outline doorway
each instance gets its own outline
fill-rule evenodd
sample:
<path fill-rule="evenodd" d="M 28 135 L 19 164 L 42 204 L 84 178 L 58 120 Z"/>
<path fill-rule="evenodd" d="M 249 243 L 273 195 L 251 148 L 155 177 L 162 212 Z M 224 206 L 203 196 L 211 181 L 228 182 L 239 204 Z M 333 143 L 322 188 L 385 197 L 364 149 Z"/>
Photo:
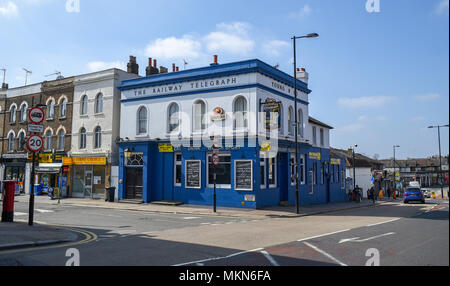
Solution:
<path fill-rule="evenodd" d="M 127 168 L 126 171 L 126 191 L 125 198 L 128 199 L 134 200 L 138 200 L 142 201 L 143 199 L 143 168 Z"/>

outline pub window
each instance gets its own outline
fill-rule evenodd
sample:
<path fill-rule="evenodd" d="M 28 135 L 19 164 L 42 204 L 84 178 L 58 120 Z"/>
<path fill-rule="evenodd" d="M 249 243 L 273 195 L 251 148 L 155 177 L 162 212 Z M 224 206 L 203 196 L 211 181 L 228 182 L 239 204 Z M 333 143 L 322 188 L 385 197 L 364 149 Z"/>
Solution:
<path fill-rule="evenodd" d="M 137 126 L 137 134 L 139 135 L 143 135 L 147 134 L 148 116 L 146 107 L 142 106 L 143 107 L 140 107 L 138 111 Z"/>
<path fill-rule="evenodd" d="M 169 133 L 179 131 L 180 121 L 180 117 L 179 108 L 178 104 L 174 103 L 173 103 L 169 106 L 169 110 L 168 115 L 169 115 L 168 120 Z"/>
<path fill-rule="evenodd" d="M 64 130 L 60 130 L 58 134 L 58 150 L 59 150 L 63 151 L 65 147 L 65 134 Z"/>
<path fill-rule="evenodd" d="M 125 165 L 128 167 L 143 167 L 144 165 L 144 153 L 137 153 L 125 152 Z"/>
<path fill-rule="evenodd" d="M 341 179 L 340 174 L 340 167 L 341 166 L 337 165 L 337 181 L 335 182 L 339 183 Z"/>
<path fill-rule="evenodd" d="M 266 187 L 266 159 L 261 155 L 262 158 L 260 158 L 260 185 L 262 189 L 265 189 Z"/>
<path fill-rule="evenodd" d="M 275 188 L 277 185 L 277 167 L 276 169 L 277 163 L 276 157 L 273 158 L 269 158 L 268 161 L 268 183 L 270 188 Z"/>
<path fill-rule="evenodd" d="M 175 179 L 174 184 L 176 186 L 181 186 L 182 184 L 182 154 L 180 153 L 175 153 L 174 156 L 175 162 L 174 166 L 175 164 L 174 172 L 175 170 L 174 179 Z"/>
<path fill-rule="evenodd" d="M 15 123 L 16 121 L 16 117 L 17 107 L 14 105 L 13 105 L 10 110 L 10 123 Z"/>
<path fill-rule="evenodd" d="M 79 149 L 85 149 L 86 147 L 86 130 L 85 128 L 81 128 L 80 133 L 80 145 Z"/>
<path fill-rule="evenodd" d="M 296 185 L 296 176 L 298 168 L 298 166 L 296 166 L 296 161 L 295 154 L 291 154 L 290 159 L 290 175 L 291 185 Z"/>
<path fill-rule="evenodd" d="M 323 146 L 324 146 L 324 129 L 321 128 L 320 131 L 320 145 Z"/>
<path fill-rule="evenodd" d="M 289 135 L 293 135 L 294 133 L 294 127 L 293 113 L 293 109 L 291 105 L 288 109 L 288 133 Z"/>
<path fill-rule="evenodd" d="M 313 185 L 317 185 L 317 162 L 314 162 L 313 165 Z"/>
<path fill-rule="evenodd" d="M 322 163 L 321 166 L 321 184 L 324 184 L 325 182 L 325 163 Z"/>
<path fill-rule="evenodd" d="M 200 100 L 194 103 L 193 110 L 193 131 L 196 132 L 201 132 L 205 130 L 206 128 L 206 116 L 205 118 L 206 110 L 206 106 L 204 102 Z"/>
<path fill-rule="evenodd" d="M 306 156 L 304 154 L 300 156 L 300 180 L 301 184 L 305 184 L 305 179 L 306 175 L 305 173 L 306 169 L 305 164 L 305 158 Z"/>
<path fill-rule="evenodd" d="M 102 140 L 102 134 L 101 127 L 99 126 L 95 128 L 94 133 L 94 148 L 97 149 L 101 148 Z"/>
<path fill-rule="evenodd" d="M 240 96 L 235 100 L 233 108 L 234 114 L 234 126 L 235 130 L 244 129 L 248 128 L 247 104 L 247 100 L 242 96 Z"/>
<path fill-rule="evenodd" d="M 313 125 L 312 131 L 313 141 L 313 145 L 317 145 L 317 128 L 314 126 Z"/>
<path fill-rule="evenodd" d="M 95 113 L 103 113 L 103 94 L 101 93 L 99 93 L 96 98 L 95 107 Z"/>
<path fill-rule="evenodd" d="M 215 167 L 216 177 L 216 186 L 220 188 L 231 188 L 231 154 L 219 154 L 220 160 L 219 166 Z M 207 176 L 208 180 L 208 187 L 214 187 L 214 166 L 212 162 L 212 154 L 208 154 L 208 172 Z"/>
<path fill-rule="evenodd" d="M 299 109 L 298 112 L 298 133 L 302 139 L 303 137 L 304 139 L 304 128 L 303 117 L 303 113 L 302 109 Z"/>

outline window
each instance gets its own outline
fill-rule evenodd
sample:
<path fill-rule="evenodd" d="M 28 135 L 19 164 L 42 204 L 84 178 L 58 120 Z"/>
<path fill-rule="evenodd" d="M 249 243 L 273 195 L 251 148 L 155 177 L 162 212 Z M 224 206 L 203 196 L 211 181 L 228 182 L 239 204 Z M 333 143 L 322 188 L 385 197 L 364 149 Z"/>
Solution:
<path fill-rule="evenodd" d="M 144 153 L 135 153 L 127 152 L 127 150 L 125 150 L 125 165 L 128 167 L 143 167 L 144 165 Z"/>
<path fill-rule="evenodd" d="M 168 111 L 169 119 L 168 117 L 169 129 L 169 133 L 179 131 L 180 121 L 180 117 L 179 108 L 178 104 L 174 103 L 172 103 L 169 107 L 169 113 Z"/>
<path fill-rule="evenodd" d="M 174 185 L 177 186 L 181 186 L 182 182 L 182 154 L 180 153 L 175 153 L 174 156 L 175 161 L 174 164 L 175 165 L 174 170 L 175 174 L 174 175 Z"/>
<path fill-rule="evenodd" d="M 265 189 L 266 187 L 266 159 L 264 158 L 262 153 L 261 152 L 260 165 L 260 182 L 261 188 Z"/>
<path fill-rule="evenodd" d="M 298 112 L 298 132 L 301 138 L 304 138 L 304 126 L 303 117 L 303 113 L 302 109 L 299 109 Z"/>
<path fill-rule="evenodd" d="M 205 130 L 206 128 L 206 116 L 205 118 L 206 110 L 206 106 L 204 102 L 202 101 L 196 101 L 198 102 L 194 103 L 193 110 L 193 131 L 196 132 L 201 132 Z"/>
<path fill-rule="evenodd" d="M 65 134 L 64 130 L 61 129 L 58 134 L 58 150 L 64 150 L 65 146 Z"/>
<path fill-rule="evenodd" d="M 288 133 L 289 135 L 293 135 L 294 133 L 294 126 L 295 128 L 294 124 L 293 113 L 293 108 L 290 106 L 288 110 Z"/>
<path fill-rule="evenodd" d="M 26 103 L 22 105 L 20 111 L 20 121 L 22 122 L 26 122 L 27 120 L 27 107 Z"/>
<path fill-rule="evenodd" d="M 137 127 L 138 132 L 137 133 L 138 135 L 142 135 L 147 134 L 147 130 L 148 120 L 147 111 L 146 107 L 140 107 L 138 111 L 138 118 Z"/>
<path fill-rule="evenodd" d="M 86 129 L 84 128 L 83 127 L 80 131 L 80 142 L 79 149 L 85 149 L 86 147 Z"/>
<path fill-rule="evenodd" d="M 87 115 L 88 111 L 88 99 L 87 95 L 84 95 L 81 100 L 80 109 L 80 114 L 83 115 Z"/>
<path fill-rule="evenodd" d="M 18 151 L 24 151 L 25 149 L 25 143 L 26 145 L 25 138 L 25 132 L 21 132 L 20 131 L 19 136 L 18 140 L 19 138 L 18 147 L 19 145 Z"/>
<path fill-rule="evenodd" d="M 313 141 L 313 145 L 317 145 L 317 130 L 315 129 L 318 129 L 314 126 L 313 125 L 312 131 Z"/>
<path fill-rule="evenodd" d="M 296 166 L 296 162 L 295 153 L 292 153 L 290 157 L 290 173 L 291 185 L 296 185 L 296 176 L 298 168 L 298 166 Z"/>
<path fill-rule="evenodd" d="M 326 169 L 325 163 L 322 163 L 321 166 L 321 184 L 324 184 L 325 182 L 325 171 L 326 173 L 325 167 Z"/>
<path fill-rule="evenodd" d="M 247 101 L 244 97 L 240 96 L 235 100 L 233 108 L 234 112 L 233 117 L 234 115 L 234 126 L 235 130 L 244 129 L 248 128 L 247 107 Z"/>
<path fill-rule="evenodd" d="M 96 98 L 95 107 L 95 112 L 96 114 L 101 113 L 103 113 L 103 94 L 101 93 L 99 93 Z"/>
<path fill-rule="evenodd" d="M 14 151 L 15 145 L 14 147 L 15 143 L 14 145 L 15 142 L 14 141 L 15 137 L 13 132 L 11 132 L 8 137 L 8 151 Z"/>
<path fill-rule="evenodd" d="M 52 150 L 52 131 L 50 130 L 48 131 L 47 132 L 45 136 L 45 150 L 49 151 Z"/>
<path fill-rule="evenodd" d="M 321 128 L 320 131 L 320 145 L 323 146 L 324 146 L 324 129 Z"/>
<path fill-rule="evenodd" d="M 53 100 L 50 100 L 48 104 L 47 111 L 47 119 L 51 120 L 52 119 L 54 118 L 54 110 L 55 104 Z"/>
<path fill-rule="evenodd" d="M 16 121 L 16 117 L 17 107 L 14 105 L 13 105 L 10 110 L 10 123 L 15 123 Z"/>
<path fill-rule="evenodd" d="M 231 188 L 231 154 L 219 154 L 220 162 L 218 166 L 215 168 L 212 162 L 212 154 L 208 154 L 208 181 L 207 183 L 209 187 L 214 187 L 214 167 L 216 173 L 216 186 L 220 188 Z"/>
<path fill-rule="evenodd" d="M 313 185 L 317 185 L 317 163 L 315 163 L 317 162 L 313 163 Z"/>
<path fill-rule="evenodd" d="M 301 184 L 305 184 L 305 175 L 306 177 L 305 172 L 306 168 L 305 167 L 305 157 L 306 157 L 305 155 L 301 155 L 300 158 L 300 179 L 299 179 L 301 183 Z"/>
<path fill-rule="evenodd" d="M 67 114 L 67 102 L 66 98 L 64 98 L 61 103 L 60 106 L 60 118 L 65 118 Z"/>
<path fill-rule="evenodd" d="M 101 127 L 99 126 L 95 128 L 94 133 L 94 148 L 97 149 L 101 148 L 101 144 L 102 144 L 101 140 L 102 134 Z"/>
<path fill-rule="evenodd" d="M 277 186 L 277 170 L 276 157 L 272 158 L 269 158 L 268 161 L 268 181 L 269 187 L 273 188 Z"/>

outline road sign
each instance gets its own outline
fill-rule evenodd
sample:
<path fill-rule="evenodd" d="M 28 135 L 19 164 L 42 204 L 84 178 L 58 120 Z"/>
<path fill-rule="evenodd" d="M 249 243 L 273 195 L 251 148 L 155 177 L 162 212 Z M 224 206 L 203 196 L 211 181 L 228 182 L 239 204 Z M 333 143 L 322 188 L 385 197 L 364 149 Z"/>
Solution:
<path fill-rule="evenodd" d="M 43 125 L 33 124 L 28 124 L 28 132 L 35 133 L 43 133 L 44 131 L 44 127 Z"/>
<path fill-rule="evenodd" d="M 39 135 L 31 135 L 28 140 L 27 143 L 28 149 L 33 152 L 38 152 L 42 150 L 44 143 L 43 138 Z"/>
<path fill-rule="evenodd" d="M 218 154 L 214 154 L 212 157 L 212 162 L 214 166 L 218 166 L 220 162 L 220 158 Z"/>
<path fill-rule="evenodd" d="M 36 107 L 29 110 L 28 116 L 29 120 L 34 124 L 41 124 L 44 120 L 45 114 L 44 110 L 38 107 Z"/>

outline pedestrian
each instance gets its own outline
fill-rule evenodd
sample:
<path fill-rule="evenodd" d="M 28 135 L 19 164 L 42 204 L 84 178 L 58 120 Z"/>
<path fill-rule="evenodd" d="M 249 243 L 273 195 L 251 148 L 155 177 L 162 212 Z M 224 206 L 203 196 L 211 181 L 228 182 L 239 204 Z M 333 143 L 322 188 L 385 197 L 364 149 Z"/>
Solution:
<path fill-rule="evenodd" d="M 389 199 L 391 195 L 391 191 L 390 187 L 388 187 L 387 192 L 388 197 Z"/>
<path fill-rule="evenodd" d="M 369 191 L 370 192 L 370 196 L 374 204 L 375 204 L 375 189 L 373 185 L 372 185 Z"/>

